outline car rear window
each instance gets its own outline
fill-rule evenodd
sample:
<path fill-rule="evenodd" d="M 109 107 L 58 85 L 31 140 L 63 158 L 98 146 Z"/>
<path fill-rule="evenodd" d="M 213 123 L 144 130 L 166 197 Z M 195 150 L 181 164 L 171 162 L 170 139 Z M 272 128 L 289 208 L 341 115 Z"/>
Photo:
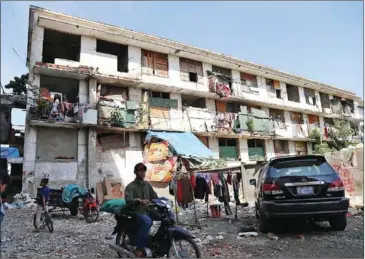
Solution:
<path fill-rule="evenodd" d="M 333 168 L 326 162 L 322 160 L 314 159 L 305 159 L 307 160 L 302 160 L 280 161 L 276 162 L 273 166 L 270 167 L 269 172 L 270 177 L 277 178 L 287 176 L 310 176 L 329 175 L 336 174 Z"/>

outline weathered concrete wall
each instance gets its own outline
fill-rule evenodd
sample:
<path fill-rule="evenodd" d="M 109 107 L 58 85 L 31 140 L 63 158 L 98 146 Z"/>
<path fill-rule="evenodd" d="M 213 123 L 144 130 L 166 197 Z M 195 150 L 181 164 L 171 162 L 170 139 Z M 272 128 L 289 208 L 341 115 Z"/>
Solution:
<path fill-rule="evenodd" d="M 139 133 L 129 133 L 129 147 L 107 150 L 103 151 L 102 146 L 96 146 L 95 150 L 96 150 L 94 159 L 95 161 L 95 169 L 93 169 L 90 179 L 90 187 L 95 187 L 97 182 L 101 181 L 107 176 L 117 180 L 120 180 L 123 188 L 134 179 L 134 175 L 133 170 L 136 163 L 143 162 L 143 152 L 140 135 Z"/>

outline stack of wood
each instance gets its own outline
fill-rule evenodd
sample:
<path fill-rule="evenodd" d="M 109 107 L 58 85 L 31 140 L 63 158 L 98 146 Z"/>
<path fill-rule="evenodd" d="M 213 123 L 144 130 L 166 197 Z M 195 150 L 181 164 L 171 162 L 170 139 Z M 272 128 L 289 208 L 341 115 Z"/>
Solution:
<path fill-rule="evenodd" d="M 105 201 L 113 199 L 120 199 L 124 198 L 124 193 L 122 190 L 122 186 L 121 182 L 105 177 L 103 181 L 96 184 L 96 195 L 98 204 L 101 205 Z"/>

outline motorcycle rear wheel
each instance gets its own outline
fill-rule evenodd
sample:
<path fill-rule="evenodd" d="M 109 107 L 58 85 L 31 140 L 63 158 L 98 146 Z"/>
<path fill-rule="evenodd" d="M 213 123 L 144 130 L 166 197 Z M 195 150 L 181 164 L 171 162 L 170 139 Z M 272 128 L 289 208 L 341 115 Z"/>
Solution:
<path fill-rule="evenodd" d="M 201 253 L 199 248 L 195 241 L 188 237 L 182 237 L 178 238 L 175 238 L 175 244 L 179 242 L 180 241 L 184 241 L 190 245 L 191 245 L 195 253 L 195 258 L 200 258 L 201 258 Z M 171 257 L 172 252 L 173 254 L 175 253 L 173 245 L 172 244 L 168 251 L 167 258 L 182 258 L 180 257 Z M 187 257 L 181 257 L 184 258 L 194 258 L 189 256 Z"/>
<path fill-rule="evenodd" d="M 87 223 L 93 223 L 97 221 L 99 217 L 99 212 L 97 208 L 92 208 L 91 210 L 89 209 L 85 216 L 85 219 Z"/>
<path fill-rule="evenodd" d="M 125 248 L 126 244 L 125 240 L 126 236 L 126 233 L 124 232 L 119 232 L 116 237 L 116 245 L 120 246 L 124 248 Z M 121 258 L 125 258 L 126 254 L 117 252 L 118 257 Z M 129 252 L 133 253 L 135 252 L 131 251 Z"/>

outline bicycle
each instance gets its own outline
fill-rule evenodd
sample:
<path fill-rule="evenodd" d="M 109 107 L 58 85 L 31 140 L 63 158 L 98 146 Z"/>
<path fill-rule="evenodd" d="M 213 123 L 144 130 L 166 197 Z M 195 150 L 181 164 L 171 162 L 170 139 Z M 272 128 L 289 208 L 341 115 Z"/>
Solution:
<path fill-rule="evenodd" d="M 43 229 L 47 226 L 48 229 L 50 233 L 52 233 L 54 229 L 53 226 L 53 222 L 51 217 L 49 213 L 47 208 L 43 208 L 41 214 L 40 222 L 40 226 L 39 229 Z M 37 220 L 36 217 L 37 213 L 35 213 L 33 219 L 33 223 L 35 228 L 38 229 L 37 227 L 36 220 Z"/>

